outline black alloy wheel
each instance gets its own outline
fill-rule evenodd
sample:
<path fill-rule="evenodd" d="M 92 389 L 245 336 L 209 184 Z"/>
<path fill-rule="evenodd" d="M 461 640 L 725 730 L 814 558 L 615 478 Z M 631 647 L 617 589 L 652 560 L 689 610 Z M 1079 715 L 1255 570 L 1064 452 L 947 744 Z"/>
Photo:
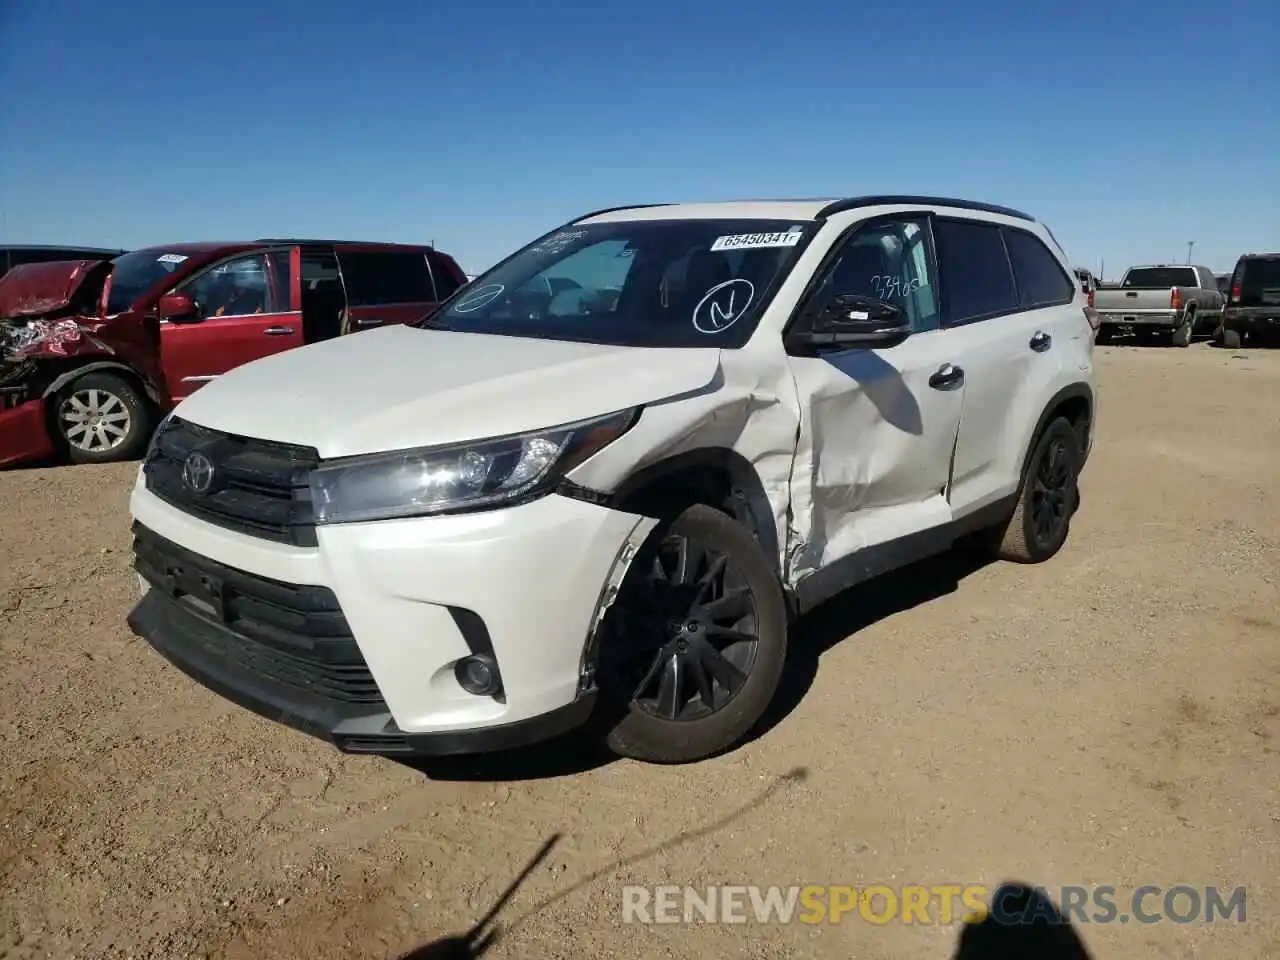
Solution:
<path fill-rule="evenodd" d="M 1031 502 L 1032 526 L 1037 544 L 1042 549 L 1048 549 L 1059 540 L 1072 512 L 1075 487 L 1074 459 L 1069 448 L 1070 438 L 1059 435 L 1050 438 L 1039 459 L 1032 478 Z"/>
<path fill-rule="evenodd" d="M 787 621 L 785 602 L 776 574 L 752 535 L 728 515 L 699 504 L 656 533 L 636 557 L 608 617 L 602 636 L 596 673 L 603 700 L 620 716 L 607 732 L 607 744 L 621 755 L 657 762 L 686 762 L 705 758 L 732 746 L 760 719 L 776 691 L 786 651 Z"/>

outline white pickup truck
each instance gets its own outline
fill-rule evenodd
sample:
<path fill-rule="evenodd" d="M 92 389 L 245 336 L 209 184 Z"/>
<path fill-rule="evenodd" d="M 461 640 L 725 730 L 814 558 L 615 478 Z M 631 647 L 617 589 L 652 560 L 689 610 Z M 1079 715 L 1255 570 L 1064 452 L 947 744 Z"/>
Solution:
<path fill-rule="evenodd" d="M 1129 328 L 1144 342 L 1164 337 L 1175 346 L 1187 347 L 1195 334 L 1212 332 L 1221 321 L 1225 300 L 1214 273 L 1207 267 L 1195 265 L 1131 266 L 1118 285 L 1101 284 L 1094 293 L 1094 306 L 1100 316 L 1099 343 L 1108 343 L 1121 328 Z"/>
<path fill-rule="evenodd" d="M 242 705 L 355 752 L 404 755 L 472 752 L 513 746 L 583 727 L 621 755 L 657 762 L 695 761 L 731 747 L 758 723 L 778 688 L 793 619 L 854 584 L 969 538 L 1014 562 L 1044 562 L 1063 546 L 1078 502 L 1077 479 L 1094 437 L 1093 311 L 1051 233 L 1031 216 L 1006 208 L 951 199 L 886 196 L 839 200 L 753 201 L 624 207 L 587 214 L 542 236 L 474 280 L 423 321 L 315 344 L 237 368 L 186 399 L 158 430 L 130 501 L 142 594 L 129 625 L 183 672 Z M 957 663 L 973 654 L 957 641 Z"/>

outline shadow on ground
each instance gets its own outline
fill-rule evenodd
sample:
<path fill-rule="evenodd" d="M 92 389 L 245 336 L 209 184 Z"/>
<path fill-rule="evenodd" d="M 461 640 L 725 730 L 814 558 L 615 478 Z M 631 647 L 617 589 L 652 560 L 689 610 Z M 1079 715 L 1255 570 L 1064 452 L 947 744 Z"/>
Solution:
<path fill-rule="evenodd" d="M 952 960 L 1090 960 L 1090 956 L 1077 932 L 1042 890 L 1023 883 L 1005 883 L 998 888 L 992 898 L 990 913 L 979 922 L 964 925 Z"/>
<path fill-rule="evenodd" d="M 605 877 L 644 861 L 680 845 L 709 836 L 722 830 L 764 804 L 780 790 L 803 783 L 809 775 L 806 768 L 799 767 L 779 776 L 754 798 L 715 820 L 700 827 L 684 832 L 615 861 L 577 880 L 565 888 L 535 904 L 505 927 L 495 922 L 499 914 L 523 883 L 546 858 L 561 838 L 560 834 L 552 834 L 485 915 L 469 930 L 461 934 L 434 940 L 405 954 L 400 960 L 465 960 L 481 956 L 512 931 L 557 902 Z"/>
<path fill-rule="evenodd" d="M 990 563 L 990 558 L 975 550 L 955 549 L 889 573 L 852 588 L 822 604 L 797 622 L 789 640 L 788 657 L 778 690 L 769 708 L 748 739 L 753 740 L 763 736 L 780 723 L 800 704 L 814 682 L 822 655 L 852 635 L 884 619 L 955 592 L 961 581 Z"/>

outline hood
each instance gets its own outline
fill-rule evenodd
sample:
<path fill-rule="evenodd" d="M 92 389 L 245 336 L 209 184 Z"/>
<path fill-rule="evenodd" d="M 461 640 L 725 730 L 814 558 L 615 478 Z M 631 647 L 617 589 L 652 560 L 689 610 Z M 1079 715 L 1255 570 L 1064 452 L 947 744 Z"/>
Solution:
<path fill-rule="evenodd" d="M 96 313 L 96 304 L 111 269 L 111 261 L 93 260 L 76 260 L 72 261 L 52 261 L 16 266 L 0 279 L 0 318 L 37 317 L 68 310 L 77 305 L 86 306 Z"/>
<path fill-rule="evenodd" d="M 175 410 L 178 417 L 221 431 L 263 439 L 312 446 L 327 458 L 468 441 L 562 425 L 703 388 L 712 383 L 719 369 L 719 348 L 652 349 L 473 334 L 393 326 L 334 339 L 268 357 L 238 368 L 201 388 Z"/>

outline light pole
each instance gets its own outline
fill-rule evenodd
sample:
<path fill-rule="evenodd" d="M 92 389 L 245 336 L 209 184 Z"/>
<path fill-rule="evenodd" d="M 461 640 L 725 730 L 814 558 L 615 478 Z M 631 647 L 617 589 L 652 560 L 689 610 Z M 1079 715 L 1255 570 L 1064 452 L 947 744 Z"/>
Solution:
<path fill-rule="evenodd" d="M 1195 241 L 1188 241 L 1187 250 L 1187 255 L 1186 264 L 1190 266 L 1192 251 Z"/>

